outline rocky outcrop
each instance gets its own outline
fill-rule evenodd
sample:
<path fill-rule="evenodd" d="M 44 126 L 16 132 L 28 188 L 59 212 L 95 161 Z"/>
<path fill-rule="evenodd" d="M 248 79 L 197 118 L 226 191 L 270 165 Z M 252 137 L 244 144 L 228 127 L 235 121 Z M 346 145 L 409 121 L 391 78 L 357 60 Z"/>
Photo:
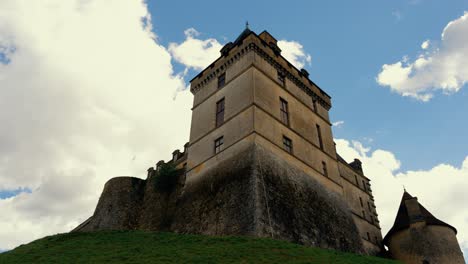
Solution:
<path fill-rule="evenodd" d="M 130 178 L 120 181 L 113 179 L 107 183 L 94 214 L 89 220 L 78 227 L 74 231 L 90 231 L 108 229 L 135 229 L 155 230 L 214 235 L 243 235 L 275 238 L 312 246 L 359 253 L 364 253 L 362 243 L 348 207 L 338 195 L 329 192 L 311 177 L 257 145 L 253 145 L 248 149 L 219 164 L 214 168 L 204 173 L 196 183 L 184 186 L 183 173 L 179 174 L 179 184 L 170 192 L 161 192 L 155 189 L 151 176 L 147 181 Z"/>

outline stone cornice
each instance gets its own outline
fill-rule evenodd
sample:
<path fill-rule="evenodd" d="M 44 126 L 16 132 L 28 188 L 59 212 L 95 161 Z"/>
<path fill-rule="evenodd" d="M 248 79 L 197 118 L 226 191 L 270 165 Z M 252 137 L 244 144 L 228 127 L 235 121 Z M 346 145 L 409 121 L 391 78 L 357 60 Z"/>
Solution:
<path fill-rule="evenodd" d="M 250 45 L 246 45 L 246 46 L 239 50 L 234 54 L 229 56 L 230 58 L 225 60 L 225 61 L 222 65 L 218 66 L 216 70 L 212 70 L 209 74 L 205 75 L 201 74 L 198 75 L 198 79 L 199 78 L 203 76 L 206 77 L 201 81 L 194 87 L 190 89 L 193 94 L 197 93 L 199 90 L 212 80 L 216 78 L 218 76 L 226 71 L 231 66 L 242 57 L 248 53 L 253 47 Z M 214 66 L 217 61 L 223 57 L 220 57 L 220 58 L 211 64 L 207 69 L 210 68 L 214 68 Z M 200 73 L 202 73 L 207 70 L 205 68 L 205 70 Z"/>
<path fill-rule="evenodd" d="M 286 78 L 287 78 L 311 97 L 328 110 L 331 108 L 331 105 L 315 92 L 306 84 L 297 77 L 292 72 L 281 65 L 277 60 L 271 56 L 264 50 L 253 42 L 251 42 L 246 45 L 240 49 L 228 59 L 226 59 L 224 63 L 220 65 L 214 70 L 205 75 L 201 74 L 198 75 L 198 79 L 204 76 L 204 79 L 196 84 L 194 87 L 191 87 L 191 92 L 195 94 L 203 87 L 212 80 L 227 70 L 234 62 L 238 60 L 252 50 L 277 70 L 284 73 Z M 220 57 L 217 61 L 213 62 L 208 68 L 214 68 L 215 63 L 223 57 Z"/>
<path fill-rule="evenodd" d="M 277 60 L 271 56 L 265 51 L 254 43 L 250 43 L 249 46 L 251 45 L 253 50 L 261 57 L 271 65 L 277 70 L 285 74 L 286 79 L 287 78 L 297 86 L 305 92 L 320 104 L 326 109 L 329 110 L 331 107 L 331 105 L 314 92 L 310 87 L 303 82 L 287 69 L 277 62 Z"/>

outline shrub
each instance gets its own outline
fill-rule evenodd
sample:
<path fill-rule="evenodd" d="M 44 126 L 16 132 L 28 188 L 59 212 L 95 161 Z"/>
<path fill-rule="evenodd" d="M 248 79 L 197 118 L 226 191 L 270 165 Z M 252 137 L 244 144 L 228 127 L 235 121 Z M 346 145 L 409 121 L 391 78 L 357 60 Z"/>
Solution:
<path fill-rule="evenodd" d="M 176 166 L 172 163 L 166 163 L 161 165 L 155 175 L 155 185 L 156 189 L 162 192 L 171 192 L 174 188 L 177 183 L 178 179 L 178 174 L 179 174 L 175 167 Z"/>

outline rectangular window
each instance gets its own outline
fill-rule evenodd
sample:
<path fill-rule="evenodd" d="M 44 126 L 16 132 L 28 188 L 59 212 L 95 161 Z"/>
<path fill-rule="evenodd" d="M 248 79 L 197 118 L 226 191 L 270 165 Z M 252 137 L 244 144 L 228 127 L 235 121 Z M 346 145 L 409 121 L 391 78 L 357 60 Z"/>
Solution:
<path fill-rule="evenodd" d="M 313 107 L 313 111 L 316 112 L 317 112 L 317 100 L 316 99 L 312 99 Z"/>
<path fill-rule="evenodd" d="M 373 225 L 374 223 L 373 216 L 371 214 L 370 216 L 370 221 Z"/>
<path fill-rule="evenodd" d="M 324 150 L 323 149 L 323 145 L 321 131 L 320 125 L 316 124 L 316 126 L 318 138 L 320 149 Z"/>
<path fill-rule="evenodd" d="M 366 184 L 364 180 L 362 180 L 363 187 L 364 191 L 367 191 Z"/>
<path fill-rule="evenodd" d="M 370 234 L 371 233 L 367 232 L 367 237 L 368 241 L 371 241 Z"/>
<path fill-rule="evenodd" d="M 284 150 L 288 152 L 288 153 L 292 153 L 293 147 L 291 139 L 290 139 L 285 136 L 283 136 L 283 146 Z"/>
<path fill-rule="evenodd" d="M 221 74 L 218 78 L 218 89 L 222 88 L 223 86 L 224 88 L 225 82 L 225 78 L 226 76 L 224 72 L 223 74 Z"/>
<path fill-rule="evenodd" d="M 362 210 L 362 215 L 364 219 L 366 219 L 366 215 L 364 210 Z"/>
<path fill-rule="evenodd" d="M 363 207 L 363 201 L 361 197 L 359 197 L 361 207 Z"/>
<path fill-rule="evenodd" d="M 281 119 L 282 123 L 288 126 L 289 124 L 289 119 L 288 106 L 288 102 L 282 98 L 280 98 L 280 111 Z"/>
<path fill-rule="evenodd" d="M 372 212 L 371 206 L 369 202 L 367 202 L 369 210 L 370 211 Z"/>
<path fill-rule="evenodd" d="M 216 127 L 218 127 L 224 123 L 224 116 L 225 104 L 225 100 L 224 98 L 220 100 L 216 103 Z"/>
<path fill-rule="evenodd" d="M 359 184 L 358 179 L 356 175 L 354 175 L 356 184 L 359 188 Z"/>
<path fill-rule="evenodd" d="M 323 160 L 322 163 L 323 174 L 328 177 L 327 165 L 326 164 Z"/>
<path fill-rule="evenodd" d="M 214 145 L 214 152 L 215 154 L 219 153 L 222 149 L 222 148 L 224 141 L 223 136 L 219 137 L 219 138 L 215 140 Z"/>
<path fill-rule="evenodd" d="M 281 85 L 284 86 L 285 84 L 285 74 L 280 72 L 279 70 L 277 73 L 277 78 Z"/>

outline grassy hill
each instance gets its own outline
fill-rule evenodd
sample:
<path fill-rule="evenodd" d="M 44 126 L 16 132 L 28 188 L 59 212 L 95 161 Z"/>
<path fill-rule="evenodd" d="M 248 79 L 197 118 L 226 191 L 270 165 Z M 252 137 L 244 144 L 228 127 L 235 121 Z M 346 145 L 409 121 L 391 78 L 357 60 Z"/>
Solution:
<path fill-rule="evenodd" d="M 111 232 L 79 233 L 60 234 L 43 238 L 17 248 L 11 251 L 0 254 L 0 263 L 152 263 L 287 263 L 309 263 L 360 264 L 371 263 L 380 264 L 397 262 L 379 258 L 357 255 L 322 249 L 310 248 L 287 242 L 268 239 L 262 239 L 243 237 L 213 237 L 197 235 L 184 235 L 169 233 L 148 232 L 140 231 L 113 231 Z"/>

